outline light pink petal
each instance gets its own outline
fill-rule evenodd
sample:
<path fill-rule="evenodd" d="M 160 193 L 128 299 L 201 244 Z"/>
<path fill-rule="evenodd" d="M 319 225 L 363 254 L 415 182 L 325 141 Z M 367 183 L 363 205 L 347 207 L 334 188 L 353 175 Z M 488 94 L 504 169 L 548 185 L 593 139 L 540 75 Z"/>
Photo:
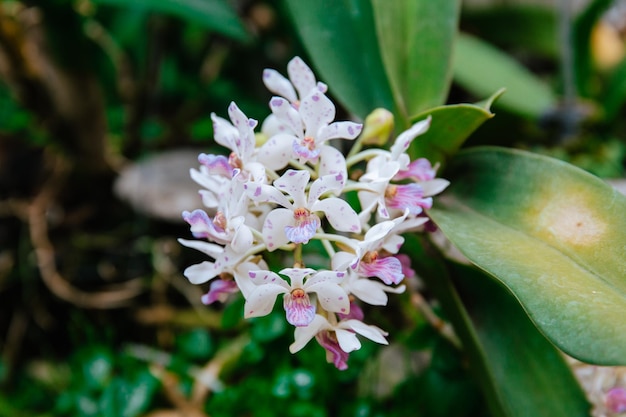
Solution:
<path fill-rule="evenodd" d="M 363 125 L 362 124 L 346 121 L 335 122 L 321 128 L 316 139 L 320 142 L 324 142 L 333 139 L 347 139 L 351 140 L 357 137 L 361 133 Z"/>
<path fill-rule="evenodd" d="M 622 413 L 626 412 L 626 390 L 622 387 L 614 387 L 607 392 L 605 400 L 606 405 L 610 412 L 616 414 Z"/>
<path fill-rule="evenodd" d="M 311 210 L 323 212 L 330 223 L 335 230 L 358 233 L 361 229 L 361 223 L 357 214 L 347 202 L 338 198 L 330 197 L 316 202 Z"/>
<path fill-rule="evenodd" d="M 348 353 L 343 351 L 336 340 L 330 336 L 329 331 L 322 331 L 317 334 L 316 339 L 321 346 L 326 350 L 326 356 L 328 363 L 332 362 L 335 367 L 340 370 L 344 370 L 348 368 L 347 362 L 349 357 Z"/>
<path fill-rule="evenodd" d="M 287 65 L 287 70 L 289 78 L 296 89 L 300 97 L 303 97 L 310 93 L 311 90 L 316 89 L 316 79 L 313 72 L 302 59 L 298 57 L 294 57 Z"/>
<path fill-rule="evenodd" d="M 321 145 L 316 138 L 321 128 L 327 126 L 335 118 L 335 105 L 324 94 L 318 91 L 314 91 L 302 100 L 299 112 L 306 128 L 305 132 L 305 136 L 309 136 L 315 138 L 316 144 Z"/>
<path fill-rule="evenodd" d="M 317 314 L 310 324 L 305 327 L 296 327 L 294 334 L 294 342 L 289 346 L 289 350 L 291 353 L 295 353 L 302 349 L 316 334 L 323 330 L 331 328 L 331 327 L 326 318 L 318 314 Z"/>
<path fill-rule="evenodd" d="M 292 151 L 295 156 L 303 163 L 307 161 L 311 161 L 312 163 L 316 163 L 318 158 L 321 151 L 319 148 L 310 149 L 309 144 L 305 143 L 300 140 L 294 140 L 292 146 Z"/>
<path fill-rule="evenodd" d="M 272 211 L 266 216 L 262 230 L 263 239 L 269 251 L 271 252 L 288 243 L 289 241 L 285 233 L 285 228 L 294 224 L 293 212 L 291 210 L 278 208 Z"/>
<path fill-rule="evenodd" d="M 402 265 L 398 259 L 393 256 L 387 256 L 389 257 L 378 258 L 371 262 L 360 262 L 358 270 L 360 274 L 366 277 L 376 277 L 382 280 L 386 285 L 396 284 L 400 283 L 404 277 L 402 269 Z"/>
<path fill-rule="evenodd" d="M 201 297 L 201 302 L 206 305 L 209 305 L 217 301 L 223 302 L 227 300 L 228 295 L 239 292 L 239 289 L 236 282 L 233 280 L 225 280 L 219 279 L 215 280 L 211 283 L 209 291 Z"/>
<path fill-rule="evenodd" d="M 419 158 L 409 163 L 407 169 L 399 171 L 394 178 L 395 180 L 412 179 L 418 181 L 428 181 L 434 179 L 436 175 L 436 169 L 432 167 L 432 166 L 429 160 L 425 158 Z"/>
<path fill-rule="evenodd" d="M 268 90 L 273 93 L 283 97 L 293 103 L 297 102 L 297 97 L 296 92 L 291 82 L 277 71 L 272 69 L 265 69 L 262 76 L 263 82 Z"/>
<path fill-rule="evenodd" d="M 217 155 L 207 154 L 201 153 L 198 157 L 198 162 L 207 167 L 208 173 L 212 175 L 220 175 L 228 178 L 232 178 L 233 174 L 233 169 L 228 162 L 228 158 L 222 155 Z"/>
<path fill-rule="evenodd" d="M 225 231 L 221 228 L 216 226 L 204 210 L 197 209 L 192 212 L 187 211 L 183 211 L 182 216 L 184 220 L 191 226 L 190 230 L 193 236 L 197 238 L 209 238 Z"/>
<path fill-rule="evenodd" d="M 294 224 L 285 226 L 285 234 L 288 240 L 294 243 L 302 243 L 306 244 L 314 236 L 321 224 L 319 217 L 313 213 L 295 216 L 295 220 Z"/>
<path fill-rule="evenodd" d="M 428 197 L 424 199 L 424 193 L 423 189 L 419 184 L 411 183 L 412 184 L 400 185 L 391 185 L 390 187 L 393 191 L 391 195 L 387 196 L 385 200 L 387 207 L 404 211 L 404 210 L 408 209 L 411 214 L 416 215 L 421 213 L 424 209 L 428 209 L 432 207 L 432 198 Z"/>
<path fill-rule="evenodd" d="M 286 320 L 292 325 L 298 327 L 304 327 L 309 325 L 315 317 L 316 311 L 315 305 L 311 305 L 310 299 L 307 293 L 302 292 L 302 294 L 298 296 L 294 296 L 291 294 L 285 294 L 283 306 L 286 312 Z"/>
<path fill-rule="evenodd" d="M 277 296 L 282 293 L 285 293 L 285 288 L 280 285 L 271 283 L 267 283 L 262 285 L 257 286 L 248 297 L 244 305 L 244 318 L 265 316 L 271 312 L 274 306 Z"/>

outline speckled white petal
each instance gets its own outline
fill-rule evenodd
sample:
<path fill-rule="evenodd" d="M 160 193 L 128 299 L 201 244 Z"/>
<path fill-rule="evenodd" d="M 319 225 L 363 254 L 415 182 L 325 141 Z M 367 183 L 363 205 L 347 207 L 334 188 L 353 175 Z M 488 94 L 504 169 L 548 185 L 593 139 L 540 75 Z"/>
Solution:
<path fill-rule="evenodd" d="M 273 93 L 277 95 L 281 96 L 285 98 L 291 102 L 297 102 L 297 95 L 295 90 L 291 82 L 277 71 L 273 69 L 265 69 L 262 76 L 263 82 L 268 90 Z"/>
<path fill-rule="evenodd" d="M 287 70 L 289 78 L 296 89 L 300 97 L 304 97 L 317 87 L 314 73 L 300 57 L 295 57 L 290 60 L 287 66 Z"/>
<path fill-rule="evenodd" d="M 358 233 L 361 229 L 361 223 L 357 214 L 347 202 L 338 198 L 330 197 L 315 203 L 311 208 L 312 211 L 322 211 L 332 226 L 335 230 Z"/>
<path fill-rule="evenodd" d="M 286 209 L 279 208 L 272 211 L 266 216 L 262 231 L 262 233 L 265 244 L 270 252 L 276 250 L 281 246 L 287 244 L 289 241 L 285 233 L 285 227 L 294 225 L 293 211 Z"/>

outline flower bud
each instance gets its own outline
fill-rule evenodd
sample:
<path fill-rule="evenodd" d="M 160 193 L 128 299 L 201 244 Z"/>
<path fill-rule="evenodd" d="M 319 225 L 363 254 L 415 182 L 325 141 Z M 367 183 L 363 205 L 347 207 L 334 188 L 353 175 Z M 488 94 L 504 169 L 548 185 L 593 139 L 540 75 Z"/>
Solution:
<path fill-rule="evenodd" d="M 377 108 L 366 117 L 365 121 L 365 125 L 360 139 L 363 144 L 381 146 L 385 144 L 388 140 L 394 127 L 394 123 L 393 114 L 388 110 L 381 108 Z"/>

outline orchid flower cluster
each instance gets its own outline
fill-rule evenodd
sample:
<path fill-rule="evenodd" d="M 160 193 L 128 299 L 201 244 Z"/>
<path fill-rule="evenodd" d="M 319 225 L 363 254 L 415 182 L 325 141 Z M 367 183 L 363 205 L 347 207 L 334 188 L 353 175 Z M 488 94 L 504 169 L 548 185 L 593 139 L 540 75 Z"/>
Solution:
<path fill-rule="evenodd" d="M 349 121 L 334 121 L 336 108 L 326 94 L 327 88 L 297 56 L 288 63 L 288 78 L 269 68 L 263 72 L 263 82 L 274 95 L 269 102 L 271 114 L 262 125 L 260 134 L 255 133 L 258 122 L 249 118 L 232 102 L 228 108 L 229 121 L 212 113 L 215 141 L 229 150 L 229 156 L 199 154 L 199 169 L 191 169 L 191 177 L 202 187 L 200 193 L 205 210 L 186 211 L 182 214 L 196 240 L 179 239 L 182 245 L 204 252 L 211 259 L 187 268 L 183 274 L 194 284 L 210 283 L 208 291 L 202 298 L 204 304 L 227 300 L 233 293 L 239 293 L 245 298 L 244 313 L 245 318 L 265 316 L 275 308 L 277 297 L 282 296 L 287 321 L 295 327 L 294 340 L 289 349 L 294 354 L 314 338 L 327 351 L 327 360 L 340 369 L 346 369 L 349 353 L 362 347 L 357 335 L 385 345 L 387 333 L 374 325 L 365 324 L 361 303 L 384 307 L 388 301 L 387 293 L 401 293 L 406 289 L 402 279 L 413 274 L 407 256 L 398 253 L 403 243 L 402 233 L 423 228 L 428 219 L 424 211 L 432 206 L 432 197 L 447 187 L 448 181 L 436 177 L 437 166 L 422 158 L 412 161 L 406 152 L 413 140 L 428 130 L 430 119 L 420 121 L 398 136 L 389 150 L 370 146 L 361 134 L 363 125 Z M 287 267 L 276 272 L 269 269 L 264 254 L 284 250 Z M 356 140 L 347 156 L 329 142 L 334 139 Z M 328 264 L 319 268 L 320 251 Z"/>

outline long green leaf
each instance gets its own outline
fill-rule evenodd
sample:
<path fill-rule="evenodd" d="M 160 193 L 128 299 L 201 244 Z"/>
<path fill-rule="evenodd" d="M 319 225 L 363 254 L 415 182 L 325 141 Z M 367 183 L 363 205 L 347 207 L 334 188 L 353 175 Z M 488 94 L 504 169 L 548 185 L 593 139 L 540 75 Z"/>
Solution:
<path fill-rule="evenodd" d="M 284 0 L 296 29 L 306 48 L 321 79 L 329 85 L 330 92 L 350 111 L 363 119 L 373 110 L 378 107 L 393 110 L 393 99 L 381 60 L 375 32 L 371 5 L 369 0 L 318 0 L 314 1 Z"/>
<path fill-rule="evenodd" d="M 500 90 L 483 102 L 475 104 L 462 104 L 441 106 L 426 111 L 416 116 L 413 121 L 421 120 L 431 115 L 432 120 L 429 130 L 412 143 L 409 152 L 412 157 L 425 157 L 433 163 L 443 163 L 458 151 L 467 138 L 483 123 L 494 116 L 490 109 L 493 103 L 505 90 Z"/>
<path fill-rule="evenodd" d="M 460 4 L 460 0 L 398 0 L 394 1 L 382 0 L 372 0 L 378 37 L 386 72 L 392 87 L 395 101 L 405 123 L 417 113 L 432 107 L 442 105 L 446 99 L 451 80 L 451 62 L 452 48 L 457 29 Z"/>
<path fill-rule="evenodd" d="M 440 302 L 447 316 L 451 321 L 462 343 L 463 349 L 468 358 L 470 369 L 484 394 L 488 406 L 493 416 L 504 417 L 587 417 L 589 407 L 582 391 L 560 353 L 533 325 L 515 298 L 492 278 L 473 268 L 456 265 L 448 266 L 424 249 L 425 245 L 414 236 L 407 236 L 405 247 L 428 286 Z"/>
<path fill-rule="evenodd" d="M 476 148 L 461 153 L 451 163 L 446 175 L 453 183 L 429 214 L 449 239 L 474 263 L 501 281 L 520 301 L 534 322 L 548 338 L 565 352 L 583 361 L 607 365 L 626 364 L 626 262 L 626 198 L 597 178 L 564 162 L 526 152 L 496 148 Z"/>
<path fill-rule="evenodd" d="M 112 5 L 120 7 L 143 9 L 155 12 L 172 15 L 190 21 L 197 23 L 208 29 L 215 31 L 240 41 L 249 41 L 251 37 L 242 24 L 238 16 L 226 0 L 135 0 L 131 1 L 125 0 L 94 0 L 95 3 Z"/>
<path fill-rule="evenodd" d="M 453 68 L 455 81 L 468 91 L 478 96 L 484 97 L 504 87 L 506 91 L 498 101 L 498 106 L 516 114 L 533 119 L 537 119 L 556 104 L 556 99 L 550 87 L 508 55 L 494 47 L 479 39 L 465 34 L 460 34 L 456 41 L 456 45 Z"/>

